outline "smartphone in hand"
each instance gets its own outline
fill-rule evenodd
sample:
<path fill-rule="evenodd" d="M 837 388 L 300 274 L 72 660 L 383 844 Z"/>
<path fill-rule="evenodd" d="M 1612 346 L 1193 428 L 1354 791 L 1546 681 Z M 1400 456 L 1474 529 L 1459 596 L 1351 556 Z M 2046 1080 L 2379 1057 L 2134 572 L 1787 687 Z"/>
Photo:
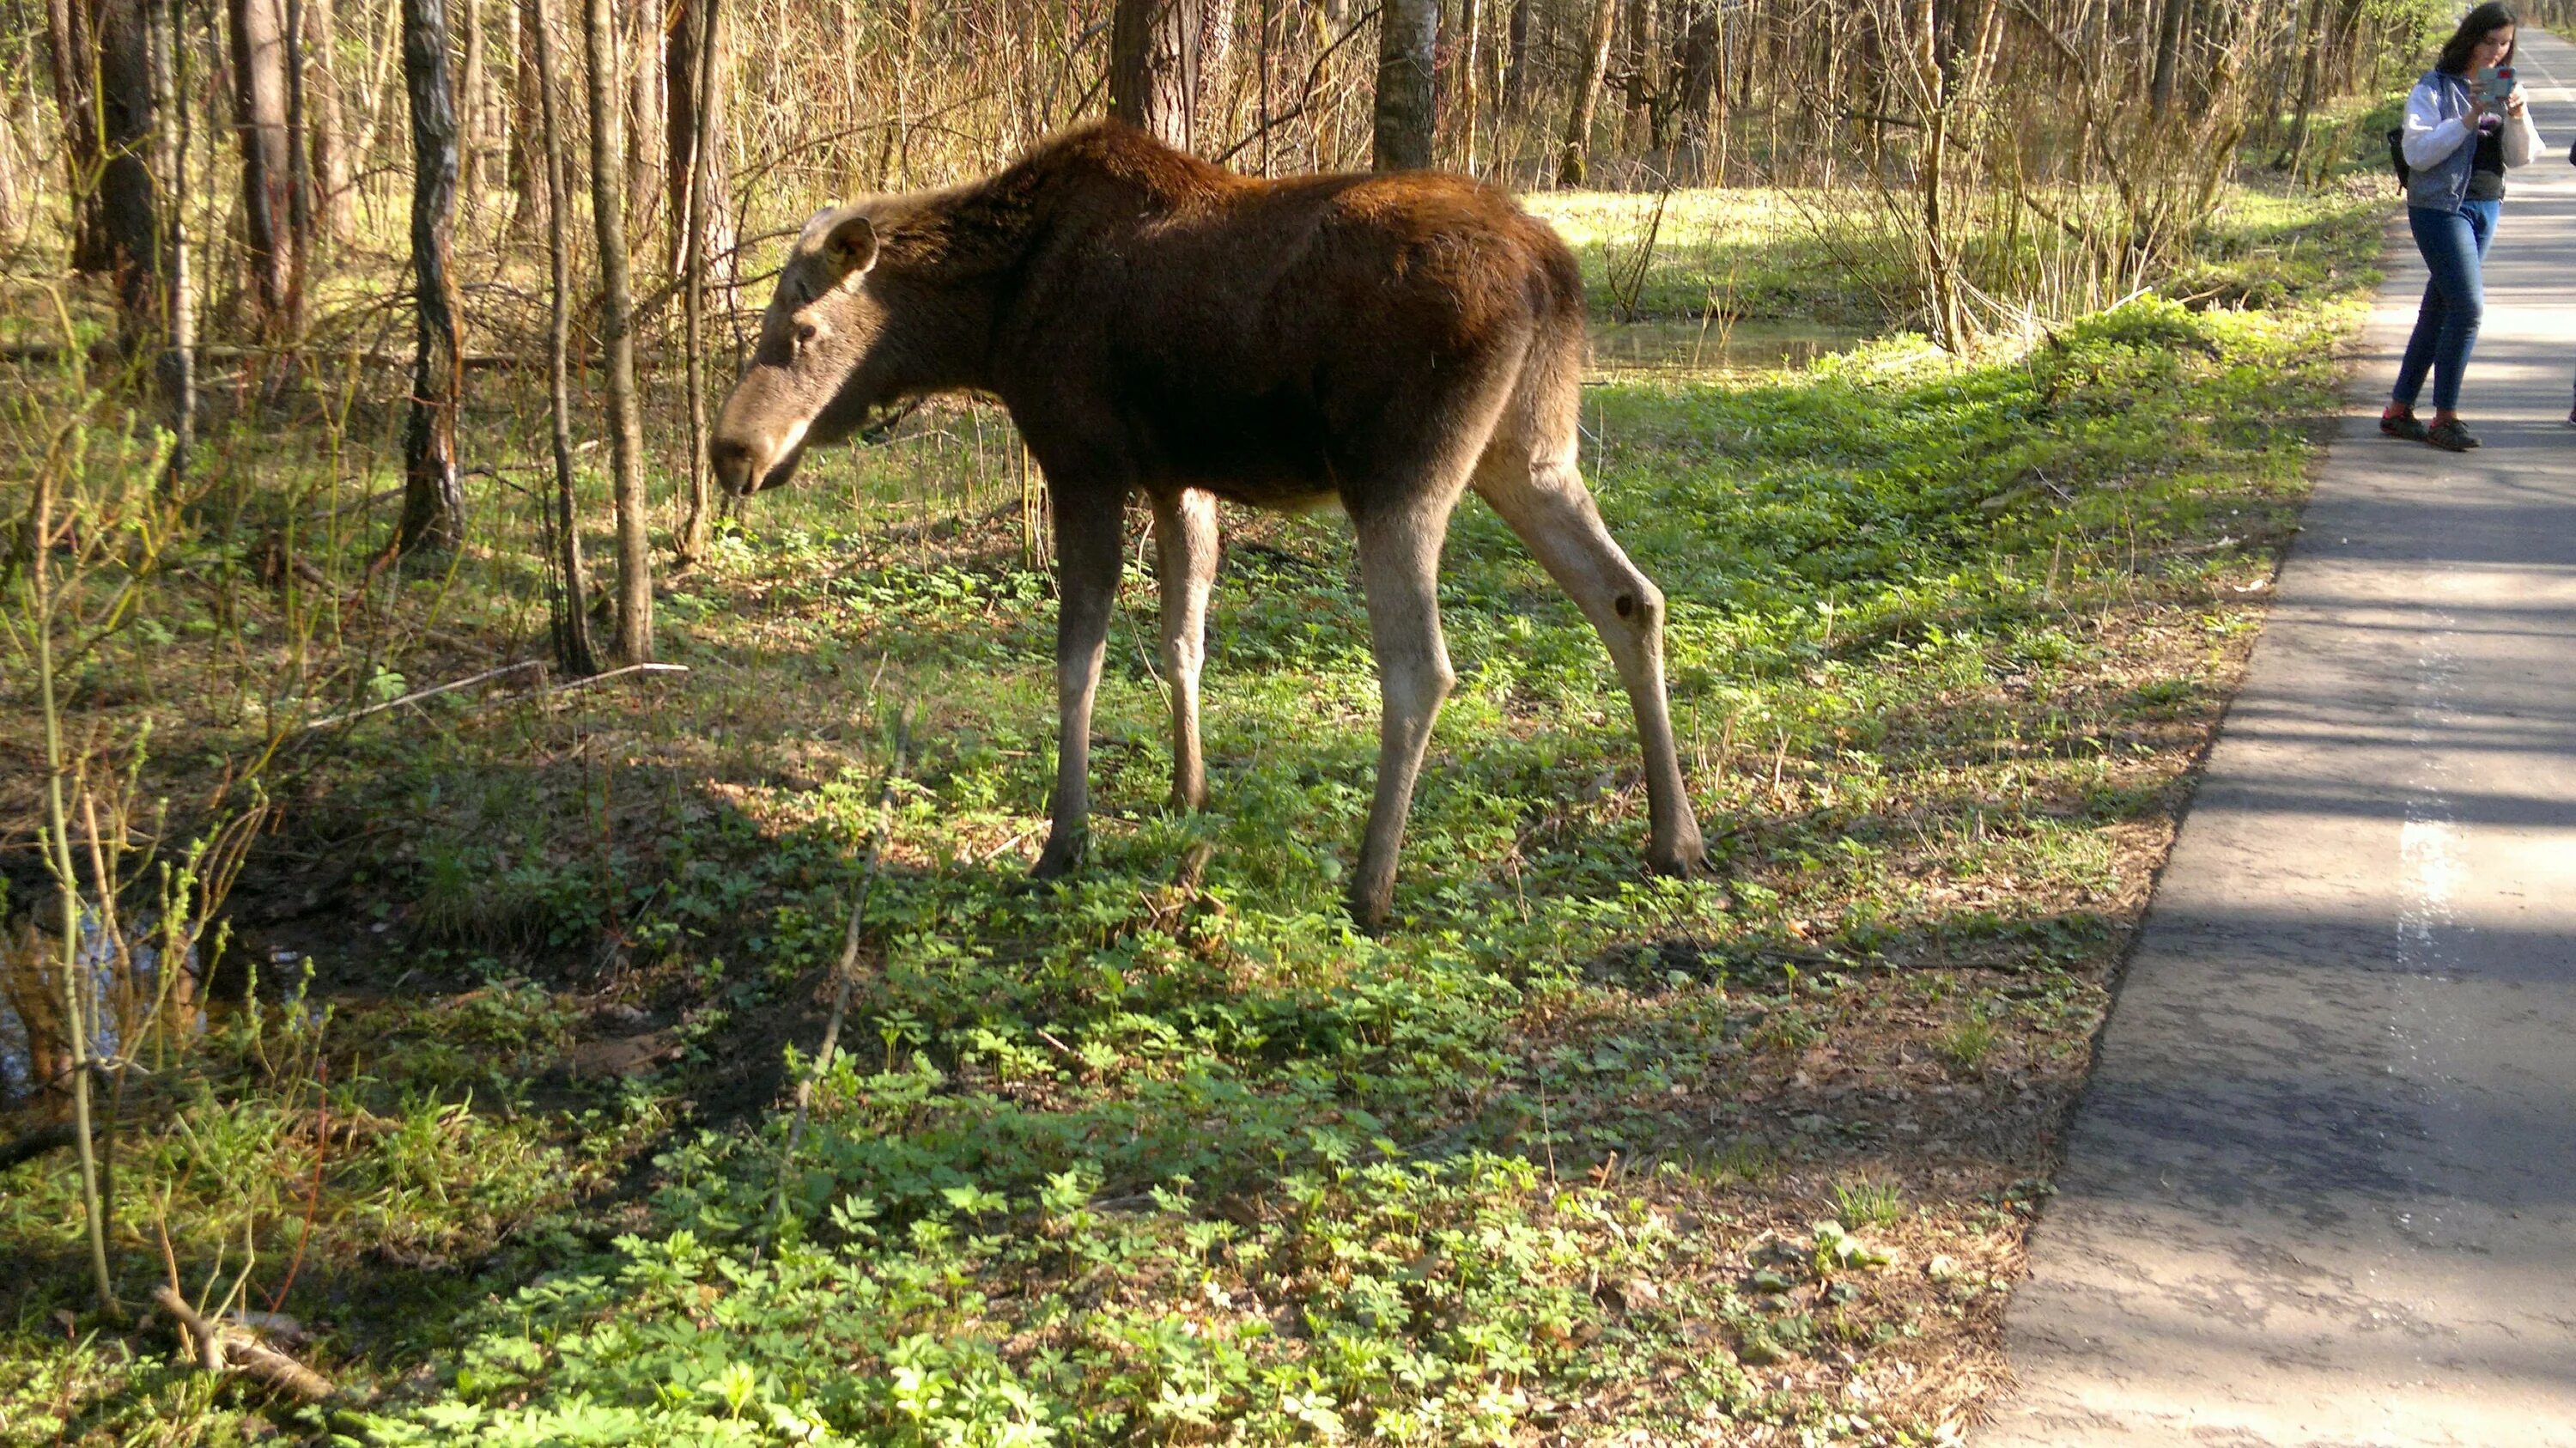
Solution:
<path fill-rule="evenodd" d="M 2501 107 L 2509 97 L 2515 85 L 2516 70 L 2510 65 L 2482 68 L 2477 74 L 2475 96 L 2491 106 Z"/>

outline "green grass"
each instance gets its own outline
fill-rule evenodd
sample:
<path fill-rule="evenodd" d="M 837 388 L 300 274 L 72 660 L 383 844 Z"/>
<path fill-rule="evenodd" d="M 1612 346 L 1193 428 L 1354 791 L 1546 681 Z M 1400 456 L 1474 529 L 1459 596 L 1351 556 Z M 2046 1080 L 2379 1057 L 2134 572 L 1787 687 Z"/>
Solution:
<path fill-rule="evenodd" d="M 1848 204 L 1847 199 L 1768 188 L 1679 189 L 1671 193 L 1549 192 L 1524 195 L 1522 205 L 1551 223 L 1578 253 L 1596 317 L 1613 317 L 1621 296 L 1613 277 L 1636 269 L 1641 252 L 1646 258 L 1642 276 L 1633 289 L 1636 314 L 1647 317 L 1696 318 L 1708 313 L 1839 327 L 1866 327 L 1885 320 L 1881 295 L 1894 278 L 1853 275 L 1818 237 L 1820 217 Z"/>
<path fill-rule="evenodd" d="M 1098 710 L 1093 857 L 1069 882 L 1024 886 L 1052 770 L 1051 581 L 1023 557 L 1008 436 L 991 414 L 950 408 L 890 446 L 821 459 L 662 593 L 663 654 L 692 672 L 529 705 L 455 696 L 364 723 L 278 767 L 288 830 L 242 889 L 274 918 L 247 946 L 311 953 L 330 1010 L 251 1042 L 227 1014 L 130 1144 L 114 1248 L 133 1295 L 159 1276 L 163 1225 L 188 1288 L 239 1274 L 317 1332 L 308 1355 L 354 1391 L 327 1426 L 386 1442 L 1451 1442 L 1776 1431 L 1818 1442 L 1923 1443 L 1968 1407 L 1958 1363 L 1992 1349 L 2002 1298 L 2119 957 L 2290 530 L 2374 232 L 2358 206 L 2243 197 L 2222 218 L 2206 266 L 2251 283 L 2200 311 L 2152 296 L 1969 363 L 1893 338 L 1797 373 L 1620 378 L 1586 391 L 1586 464 L 1614 533 L 1667 592 L 1674 717 L 1717 869 L 1690 884 L 1642 876 L 1643 798 L 1625 704 L 1596 639 L 1494 516 L 1470 500 L 1452 526 L 1441 598 L 1461 684 L 1436 734 L 1386 936 L 1354 935 L 1339 905 L 1369 791 L 1376 695 L 1347 531 L 1333 520 L 1229 517 L 1206 689 L 1211 808 L 1171 815 L 1149 575 L 1130 569 Z M 320 713 L 543 648 L 527 499 L 493 485 L 453 576 L 282 598 L 247 574 L 248 545 L 209 539 L 90 678 L 93 718 L 161 721 L 155 756 L 182 773 L 240 746 L 272 714 Z M 81 1318 L 72 1174 L 59 1156 L 8 1177 L 0 1255 L 41 1265 L 0 1290 L 0 1438 L 228 1443 L 266 1424 L 326 1425 L 174 1366 L 166 1326 L 119 1334 Z M 362 414 L 327 485 L 316 445 L 236 428 L 209 441 L 252 536 L 299 510 L 320 566 L 349 578 L 376 533 L 323 505 L 382 485 L 385 443 Z M 847 1032 L 792 1163 L 780 1092 L 814 1042 L 896 715 L 917 713 Z M 1781 224 L 1760 196 L 1691 197 L 1660 297 L 1682 298 Z M 476 446 L 513 464 L 536 456 L 540 417 L 487 394 Z M 1550 201 L 1591 259 L 1635 197 Z M 1818 292 L 1793 255 L 1759 279 L 1797 315 Z"/>
<path fill-rule="evenodd" d="M 1833 342 L 1912 321 L 1916 300 L 1876 203 L 1849 193 L 1762 189 L 1678 189 L 1668 194 L 1591 192 L 1532 193 L 1520 201 L 1564 235 L 1582 263 L 1595 321 L 1751 322 L 1757 336 L 1769 325 Z M 2348 162 L 2337 184 L 2348 189 L 2335 201 L 2281 188 L 2272 178 L 2231 189 L 2194 242 L 2190 259 L 2157 290 L 2199 305 L 2283 307 L 2334 296 L 2352 286 L 2374 256 L 2384 209 L 2356 201 L 2386 195 L 2384 179 L 2366 165 Z M 1965 264 L 1972 279 L 2001 296 L 2027 295 L 2045 288 L 2047 236 L 1981 227 L 1965 238 Z M 2317 153 L 2347 152 L 2384 130 L 2385 118 L 2377 112 L 2321 120 Z"/>

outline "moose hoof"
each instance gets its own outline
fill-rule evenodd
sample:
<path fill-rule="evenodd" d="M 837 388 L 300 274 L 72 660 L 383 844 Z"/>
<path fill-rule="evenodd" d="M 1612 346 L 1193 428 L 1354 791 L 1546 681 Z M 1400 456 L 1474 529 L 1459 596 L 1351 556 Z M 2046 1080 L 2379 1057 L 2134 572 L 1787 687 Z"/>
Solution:
<path fill-rule="evenodd" d="M 1059 878 L 1071 872 L 1085 853 L 1087 838 L 1083 833 L 1053 833 L 1030 873 L 1030 879 L 1037 881 L 1047 881 Z"/>
<path fill-rule="evenodd" d="M 1695 830 L 1687 838 L 1677 842 L 1673 848 L 1650 847 L 1647 862 L 1649 872 L 1659 876 L 1687 880 L 1699 878 L 1707 871 L 1707 849 Z"/>

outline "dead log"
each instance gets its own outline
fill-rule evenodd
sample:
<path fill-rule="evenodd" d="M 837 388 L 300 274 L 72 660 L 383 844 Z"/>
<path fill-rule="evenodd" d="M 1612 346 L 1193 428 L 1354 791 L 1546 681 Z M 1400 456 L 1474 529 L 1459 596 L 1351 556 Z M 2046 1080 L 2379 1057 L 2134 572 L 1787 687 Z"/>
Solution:
<path fill-rule="evenodd" d="M 222 1372 L 228 1368 L 274 1391 L 311 1403 L 325 1402 L 339 1392 L 331 1380 L 244 1331 L 229 1331 L 195 1311 L 176 1290 L 164 1283 L 154 1289 L 154 1301 L 172 1316 L 181 1328 L 182 1346 L 207 1372 Z"/>
<path fill-rule="evenodd" d="M 73 1145 L 76 1139 L 74 1125 L 69 1122 L 59 1122 L 35 1129 L 0 1146 L 0 1171 L 6 1171 L 22 1163 L 52 1151 Z"/>

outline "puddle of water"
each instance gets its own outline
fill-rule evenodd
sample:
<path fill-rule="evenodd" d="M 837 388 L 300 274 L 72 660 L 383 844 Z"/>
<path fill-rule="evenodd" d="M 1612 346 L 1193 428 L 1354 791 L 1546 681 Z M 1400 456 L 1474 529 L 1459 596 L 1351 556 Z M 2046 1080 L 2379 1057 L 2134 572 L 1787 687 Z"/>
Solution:
<path fill-rule="evenodd" d="M 133 921 L 122 960 L 95 916 L 83 915 L 76 967 L 83 993 L 82 1008 L 94 1057 L 112 1059 L 137 1032 L 153 1029 L 156 1003 L 164 1011 L 160 1024 L 186 1037 L 204 1026 L 201 960 L 195 948 L 189 951 L 163 1002 L 160 951 L 151 943 L 152 921 Z M 60 942 L 30 928 L 0 943 L 0 1104 L 20 1101 L 58 1077 L 68 1064 L 63 1053 L 59 986 Z"/>
<path fill-rule="evenodd" d="M 1625 323 L 1595 323 L 1591 329 L 1594 371 L 1601 373 L 1642 372 L 1667 373 L 1797 370 L 1868 339 L 1865 330 L 1802 321 L 1746 320 L 1736 322 L 1656 319 Z"/>

